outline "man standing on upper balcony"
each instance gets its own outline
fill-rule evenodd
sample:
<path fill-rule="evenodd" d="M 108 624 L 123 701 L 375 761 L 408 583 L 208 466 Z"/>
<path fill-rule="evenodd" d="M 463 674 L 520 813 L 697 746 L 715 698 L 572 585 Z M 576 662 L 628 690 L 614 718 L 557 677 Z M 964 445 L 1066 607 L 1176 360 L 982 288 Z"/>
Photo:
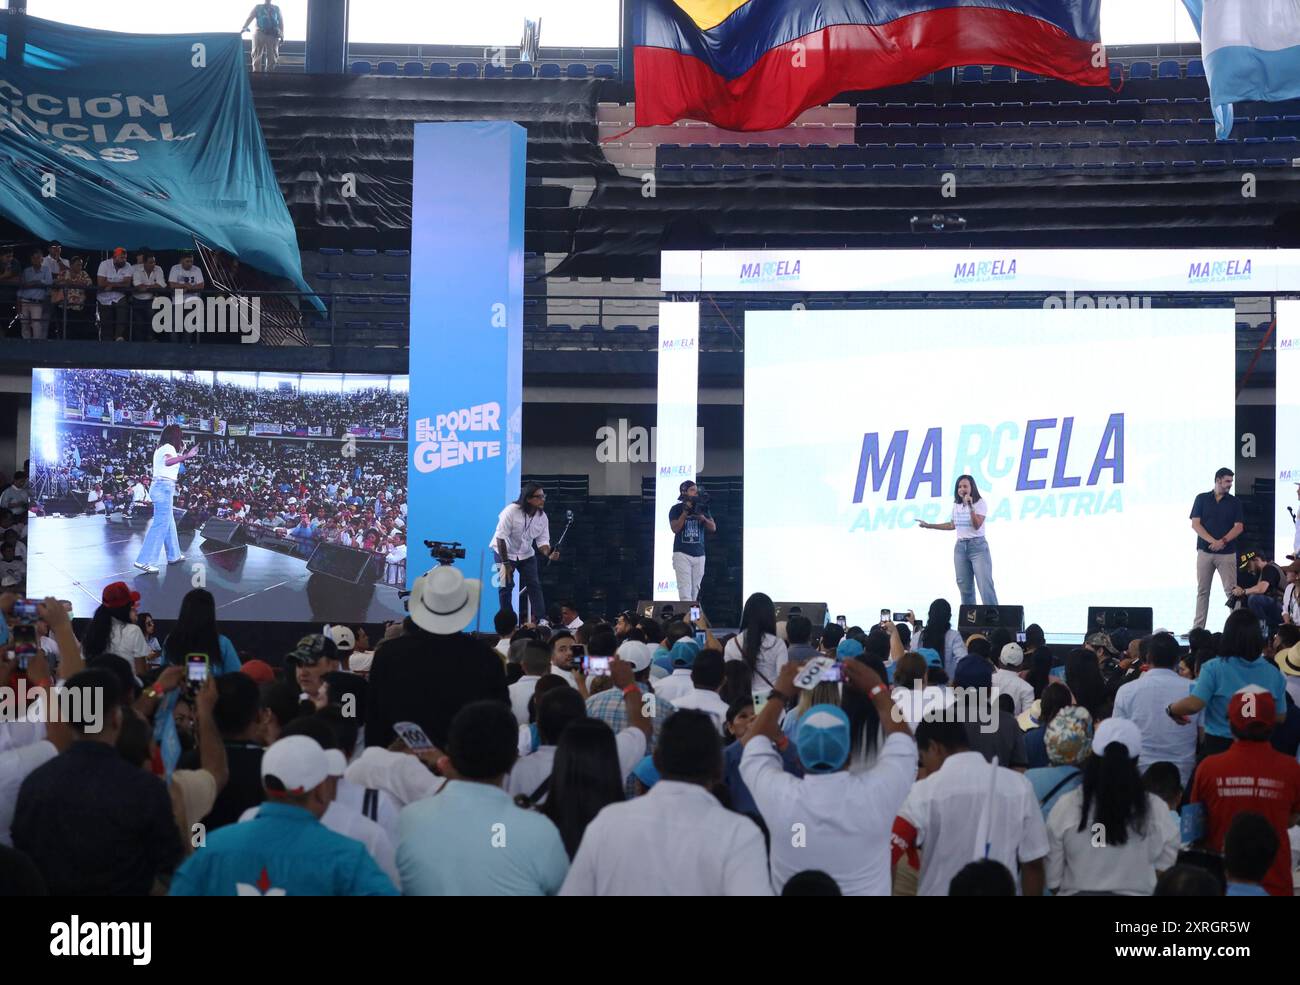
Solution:
<path fill-rule="evenodd" d="M 247 31 L 250 24 L 256 20 L 256 28 L 253 35 L 252 58 L 252 72 L 271 72 L 275 70 L 278 62 L 280 44 L 283 39 L 283 25 L 280 8 L 268 0 L 254 7 L 240 31 Z"/>

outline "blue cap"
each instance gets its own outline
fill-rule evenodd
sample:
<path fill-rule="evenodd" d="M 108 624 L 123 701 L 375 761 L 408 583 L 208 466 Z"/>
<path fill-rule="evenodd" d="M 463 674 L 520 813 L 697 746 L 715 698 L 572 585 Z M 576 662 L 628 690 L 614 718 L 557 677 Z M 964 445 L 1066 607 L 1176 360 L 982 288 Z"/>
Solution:
<path fill-rule="evenodd" d="M 942 656 L 936 649 L 928 647 L 924 647 L 914 650 L 925 659 L 928 666 L 938 668 L 943 668 L 943 660 Z"/>
<path fill-rule="evenodd" d="M 675 668 L 691 668 L 700 651 L 700 647 L 692 640 L 683 638 L 677 641 L 673 646 L 670 652 L 672 663 Z"/>
<path fill-rule="evenodd" d="M 800 719 L 796 734 L 796 745 L 800 759 L 807 773 L 828 773 L 839 769 L 847 760 L 850 749 L 850 724 L 848 716 L 840 707 L 830 704 L 818 704 L 809 708 Z"/>
<path fill-rule="evenodd" d="M 980 656 L 968 655 L 957 664 L 954 674 L 954 685 L 958 687 L 971 688 L 988 688 L 992 686 L 993 670 L 992 666 L 987 660 Z"/>
<path fill-rule="evenodd" d="M 669 650 L 660 644 L 656 650 L 652 659 L 652 665 L 663 668 L 669 671 L 672 671 L 672 662 Z"/>
<path fill-rule="evenodd" d="M 860 657 L 865 653 L 864 648 L 858 640 L 845 637 L 840 641 L 836 649 L 837 656 L 842 659 L 850 659 Z"/>
<path fill-rule="evenodd" d="M 653 756 L 647 755 L 638 762 L 631 772 L 647 789 L 652 787 L 660 780 L 660 775 L 653 761 Z"/>

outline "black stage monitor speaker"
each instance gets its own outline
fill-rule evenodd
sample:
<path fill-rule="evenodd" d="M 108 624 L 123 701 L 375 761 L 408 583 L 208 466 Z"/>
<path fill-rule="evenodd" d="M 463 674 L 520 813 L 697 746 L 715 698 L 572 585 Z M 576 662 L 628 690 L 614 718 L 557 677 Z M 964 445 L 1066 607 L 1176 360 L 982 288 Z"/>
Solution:
<path fill-rule="evenodd" d="M 810 620 L 814 629 L 818 631 L 826 625 L 828 605 L 823 602 L 790 602 L 778 601 L 774 603 L 776 611 L 776 619 L 778 623 L 787 620 L 791 614 L 799 614 Z"/>
<path fill-rule="evenodd" d="M 194 529 L 194 524 L 192 520 L 185 520 L 189 510 L 173 507 L 173 518 L 178 530 Z"/>
<path fill-rule="evenodd" d="M 355 584 L 372 579 L 370 567 L 374 555 L 367 551 L 355 549 L 336 544 L 322 542 L 317 544 L 307 562 L 306 569 L 312 572 L 326 575 Z"/>
<path fill-rule="evenodd" d="M 638 617 L 647 617 L 662 622 L 665 618 L 682 619 L 688 618 L 690 608 L 698 603 L 690 601 L 642 599 L 638 601 L 635 612 Z"/>
<path fill-rule="evenodd" d="M 1105 607 L 1088 607 L 1086 635 L 1099 631 L 1109 632 L 1120 629 L 1127 629 L 1133 638 L 1149 635 L 1153 632 L 1153 609 L 1149 607 L 1123 607 L 1105 606 Z"/>
<path fill-rule="evenodd" d="M 963 638 L 973 633 L 984 632 L 1000 627 L 1016 633 L 1024 630 L 1024 606 L 1002 605 L 991 606 L 971 605 L 960 605 L 956 628 Z"/>
<path fill-rule="evenodd" d="M 234 546 L 242 542 L 238 539 L 239 524 L 233 521 L 213 518 L 208 518 L 199 530 L 204 539 Z"/>

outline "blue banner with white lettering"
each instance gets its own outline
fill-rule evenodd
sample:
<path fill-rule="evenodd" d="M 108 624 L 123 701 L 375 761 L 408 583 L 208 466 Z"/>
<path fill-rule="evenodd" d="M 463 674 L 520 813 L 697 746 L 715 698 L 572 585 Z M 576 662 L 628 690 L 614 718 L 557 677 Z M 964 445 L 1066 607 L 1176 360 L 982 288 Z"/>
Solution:
<path fill-rule="evenodd" d="M 0 17 L 0 215 L 44 240 L 56 239 L 73 248 L 99 250 L 147 244 L 156 250 L 192 247 L 196 239 L 269 274 L 290 279 L 300 291 L 310 291 L 302 277 L 295 230 L 274 173 L 255 111 L 239 34 L 146 36 L 97 31 L 17 15 Z"/>
<path fill-rule="evenodd" d="M 409 511 L 408 542 L 417 553 L 423 540 L 460 541 L 467 551 L 461 566 L 468 577 L 481 578 L 480 625 L 490 626 L 499 604 L 490 547 L 500 510 L 519 496 L 521 468 L 522 337 L 526 130 L 514 122 L 416 123 L 414 128 L 408 493 Z M 413 561 L 407 565 L 408 588 L 434 563 Z"/>

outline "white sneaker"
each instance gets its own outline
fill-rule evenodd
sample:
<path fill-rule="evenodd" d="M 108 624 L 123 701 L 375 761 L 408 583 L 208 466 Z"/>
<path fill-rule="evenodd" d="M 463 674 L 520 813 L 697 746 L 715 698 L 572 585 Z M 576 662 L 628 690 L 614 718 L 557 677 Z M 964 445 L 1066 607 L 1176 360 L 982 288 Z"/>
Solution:
<path fill-rule="evenodd" d="M 152 565 L 135 562 L 133 566 L 145 573 L 157 573 L 159 569 Z"/>

